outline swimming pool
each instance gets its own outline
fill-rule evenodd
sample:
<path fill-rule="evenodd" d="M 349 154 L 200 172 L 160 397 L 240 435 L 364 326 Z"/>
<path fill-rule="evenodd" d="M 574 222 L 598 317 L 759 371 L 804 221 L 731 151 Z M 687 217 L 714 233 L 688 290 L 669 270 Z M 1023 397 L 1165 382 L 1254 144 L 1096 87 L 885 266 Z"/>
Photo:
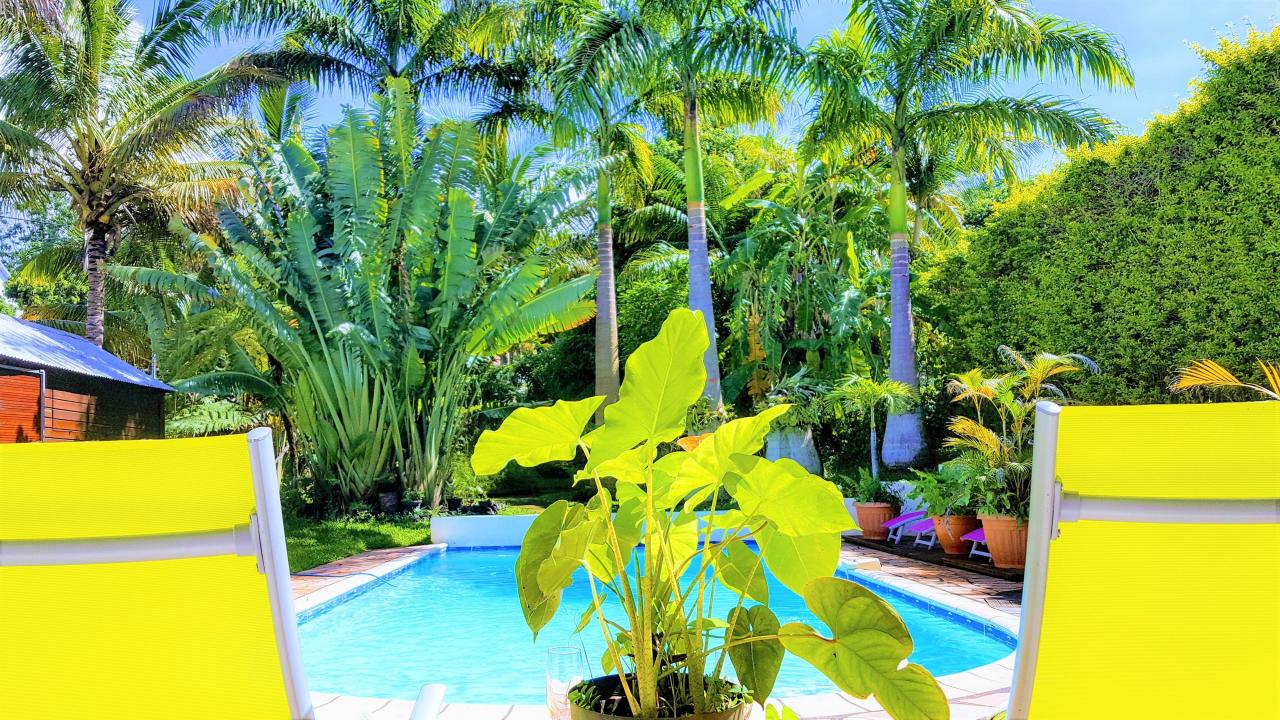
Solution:
<path fill-rule="evenodd" d="M 519 608 L 513 574 L 518 548 L 506 549 L 455 549 L 429 554 L 384 581 L 375 582 L 348 600 L 331 604 L 303 616 L 299 630 L 305 667 L 312 690 L 336 694 L 412 700 L 424 682 L 445 683 L 453 702 L 543 704 L 546 648 L 557 645 L 585 645 L 590 671 L 600 675 L 599 659 L 604 644 L 594 626 L 577 636 L 573 632 L 581 614 L 591 601 L 586 582 L 576 582 L 565 592 L 559 612 L 534 643 Z M 936 676 L 958 672 L 996 661 L 1012 651 L 1015 641 L 1007 631 L 850 572 L 840 574 L 869 587 L 891 603 L 902 617 L 914 639 L 915 651 L 911 658 Z M 787 655 L 773 693 L 782 697 L 830 692 L 835 688 L 824 676 L 796 658 Z M 824 633 L 827 629 L 809 613 L 801 598 L 770 578 L 770 605 L 781 622 L 805 621 Z"/>

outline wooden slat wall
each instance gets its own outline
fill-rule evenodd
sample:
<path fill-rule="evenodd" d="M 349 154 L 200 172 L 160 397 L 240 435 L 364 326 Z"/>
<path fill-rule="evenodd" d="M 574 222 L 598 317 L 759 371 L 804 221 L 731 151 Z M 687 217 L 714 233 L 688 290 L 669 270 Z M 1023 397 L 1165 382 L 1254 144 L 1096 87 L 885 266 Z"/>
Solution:
<path fill-rule="evenodd" d="M 46 441 L 132 439 L 162 437 L 163 427 L 157 427 L 158 412 L 155 393 L 135 388 L 136 395 L 121 393 L 105 392 L 97 396 L 54 389 L 46 389 Z"/>
<path fill-rule="evenodd" d="M 0 374 L 0 443 L 29 442 L 39 440 L 39 398 L 40 380 L 38 376 L 26 374 Z"/>
<path fill-rule="evenodd" d="M 46 373 L 44 427 L 46 441 L 108 440 L 158 438 L 164 437 L 163 391 L 52 370 Z M 39 376 L 19 373 L 7 373 L 0 368 L 0 443 L 38 441 L 39 395 Z"/>

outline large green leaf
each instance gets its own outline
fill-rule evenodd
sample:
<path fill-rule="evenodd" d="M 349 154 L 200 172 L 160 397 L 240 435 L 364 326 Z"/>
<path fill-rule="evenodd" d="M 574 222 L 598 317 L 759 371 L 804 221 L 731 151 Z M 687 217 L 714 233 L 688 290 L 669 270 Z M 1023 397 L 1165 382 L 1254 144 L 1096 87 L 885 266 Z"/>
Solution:
<path fill-rule="evenodd" d="M 658 550 L 656 577 L 662 581 L 673 581 L 689 566 L 689 562 L 698 552 L 699 532 L 699 522 L 695 513 L 686 511 L 678 513 L 661 513 L 654 519 L 657 530 L 657 536 L 646 536 L 646 542 L 657 537 L 661 538 Z M 653 552 L 650 548 L 646 546 L 646 552 Z"/>
<path fill-rule="evenodd" d="M 604 426 L 588 435 L 592 453 L 588 469 L 644 442 L 656 444 L 673 440 L 683 433 L 687 410 L 701 395 L 706 377 L 702 356 L 710 343 L 700 314 L 678 308 L 670 314 L 656 337 L 640 346 L 628 359 L 618 401 L 604 408 Z"/>
<path fill-rule="evenodd" d="M 736 455 L 735 460 L 742 478 L 726 485 L 744 514 L 766 518 L 782 533 L 794 536 L 822 533 L 839 533 L 854 527 L 840 491 L 834 484 L 809 473 L 795 461 L 785 458 L 774 461 L 752 456 Z"/>
<path fill-rule="evenodd" d="M 597 533 L 597 540 L 587 550 L 588 565 L 594 576 L 607 582 L 618 576 L 630 561 L 633 553 L 643 533 L 644 503 L 640 497 L 621 500 L 612 519 L 613 527 L 617 540 L 617 548 L 621 555 L 621 566 L 608 536 L 601 533 Z"/>
<path fill-rule="evenodd" d="M 531 467 L 547 462 L 572 460 L 575 455 L 583 429 L 604 398 L 593 397 L 578 401 L 557 401 L 552 407 L 518 408 L 508 416 L 497 430 L 486 430 L 480 435 L 472 454 L 471 465 L 477 475 L 491 475 L 501 471 L 512 459 L 522 466 Z"/>
<path fill-rule="evenodd" d="M 697 461 L 709 470 L 718 474 L 738 470 L 732 459 L 737 454 L 754 455 L 763 447 L 772 422 L 790 410 L 790 405 L 783 404 L 770 407 L 754 416 L 736 419 L 724 424 L 718 428 L 695 449 L 692 454 Z"/>
<path fill-rule="evenodd" d="M 477 278 L 477 262 L 474 238 L 474 201 L 463 188 L 449 188 L 447 198 L 448 214 L 445 227 L 441 230 L 444 264 L 438 283 L 441 301 L 448 306 L 457 306 L 475 289 Z"/>
<path fill-rule="evenodd" d="M 840 689 L 862 699 L 873 694 L 895 720 L 944 720 L 950 716 L 947 701 L 939 685 L 921 666 L 905 663 L 913 648 L 911 637 L 901 619 L 889 605 L 869 590 L 851 581 L 839 578 L 821 578 L 811 581 L 803 592 L 808 609 L 834 633 L 832 638 L 824 637 L 805 623 L 793 622 L 782 627 L 779 633 L 783 644 L 788 651 L 804 659 L 833 681 Z"/>
<path fill-rule="evenodd" d="M 553 553 L 563 532 L 577 527 L 585 521 L 586 513 L 584 506 L 561 500 L 552 504 L 536 517 L 526 533 L 516 562 L 515 573 L 520 604 L 527 623 L 536 638 L 537 634 L 554 616 L 559 606 L 561 594 L 559 590 L 549 593 L 543 591 L 539 579 L 539 572 L 542 565 Z"/>
<path fill-rule="evenodd" d="M 578 472 L 575 476 L 575 481 L 589 479 L 595 475 L 606 478 L 615 478 L 618 482 L 633 485 L 644 485 L 648 478 L 648 466 L 653 463 L 655 452 L 654 448 L 647 446 L 642 446 L 627 451 L 596 466 L 594 470 L 589 471 L 585 470 Z M 629 489 L 624 492 L 631 493 L 634 489 Z"/>
<path fill-rule="evenodd" d="M 702 437 L 701 441 L 693 451 L 685 453 L 673 452 L 662 457 L 655 466 L 670 476 L 670 482 L 663 486 L 655 498 L 658 508 L 668 509 L 685 499 L 687 509 L 706 498 L 713 486 L 719 483 L 726 473 L 740 471 L 732 459 L 737 454 L 751 454 L 760 451 L 772 420 L 786 412 L 789 406 L 779 405 L 768 409 L 756 416 L 738 419 L 725 424 L 710 434 Z"/>
<path fill-rule="evenodd" d="M 770 525 L 757 531 L 755 536 L 766 565 L 771 573 L 787 587 L 799 595 L 813 579 L 831 577 L 838 567 L 841 541 L 839 534 L 833 533 L 793 536 L 778 532 Z"/>
<path fill-rule="evenodd" d="M 729 621 L 733 629 L 732 642 L 748 638 L 760 638 L 748 643 L 730 646 L 728 653 L 739 682 L 752 692 L 752 700 L 763 705 L 771 693 L 782 663 L 785 652 L 782 642 L 775 637 L 779 632 L 779 621 L 771 610 L 765 605 L 757 605 L 750 608 L 740 608 L 730 613 Z"/>
<path fill-rule="evenodd" d="M 547 596 L 557 595 L 571 584 L 573 574 L 581 567 L 586 557 L 588 548 L 594 540 L 599 540 L 599 532 L 604 527 L 597 517 L 589 517 L 574 525 L 564 527 L 551 551 L 538 567 L 537 574 L 537 582 L 542 593 Z"/>
<path fill-rule="evenodd" d="M 334 200 L 334 248 L 341 255 L 350 257 L 352 253 L 365 253 L 375 238 L 380 237 L 380 229 L 386 218 L 387 209 L 382 184 L 382 172 L 377 139 L 373 124 L 363 111 L 348 108 L 341 122 L 330 129 L 328 147 L 328 188 Z M 373 258 L 361 258 L 366 261 Z"/>
<path fill-rule="evenodd" d="M 765 571 L 760 561 L 760 557 L 750 550 L 742 540 L 733 540 L 724 545 L 714 556 L 717 579 L 729 589 L 738 594 L 760 603 L 768 603 L 768 585 Z"/>

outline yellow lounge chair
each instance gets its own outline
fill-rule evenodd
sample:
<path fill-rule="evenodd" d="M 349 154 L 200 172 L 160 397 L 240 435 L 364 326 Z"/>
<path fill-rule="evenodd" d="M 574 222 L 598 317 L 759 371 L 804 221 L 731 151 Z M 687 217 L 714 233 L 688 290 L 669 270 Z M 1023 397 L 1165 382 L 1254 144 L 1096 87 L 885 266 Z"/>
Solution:
<path fill-rule="evenodd" d="M 245 435 L 181 440 L 0 445 L 0 718 L 30 720 L 126 719 L 131 720 L 308 720 L 315 717 L 300 658 L 270 430 L 259 429 Z M 424 686 L 412 720 L 434 719 L 442 703 L 443 687 Z"/>
<path fill-rule="evenodd" d="M 1044 402 L 1037 409 L 1028 548 L 1019 645 L 1008 714 L 1009 720 L 1239 718 L 1280 718 L 1280 491 L 1280 401 L 1230 404 L 1063 408 Z"/>

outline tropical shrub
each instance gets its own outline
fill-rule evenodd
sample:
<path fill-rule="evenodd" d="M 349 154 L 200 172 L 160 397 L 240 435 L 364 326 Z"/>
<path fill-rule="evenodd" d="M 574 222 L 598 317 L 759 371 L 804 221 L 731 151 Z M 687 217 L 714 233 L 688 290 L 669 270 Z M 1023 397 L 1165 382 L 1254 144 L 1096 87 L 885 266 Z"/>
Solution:
<path fill-rule="evenodd" d="M 957 456 L 947 464 L 957 480 L 961 476 L 971 483 L 977 512 L 1026 519 L 1030 500 L 1030 476 L 1036 405 L 1041 400 L 1065 401 L 1066 395 L 1055 379 L 1069 374 L 1098 372 L 1098 366 L 1089 358 L 1079 354 L 1057 355 L 1043 352 L 1031 357 L 1001 345 L 1001 354 L 1014 368 L 1011 372 L 989 377 L 979 368 L 956 376 L 946 387 L 954 403 L 973 410 L 973 416 L 954 416 L 948 425 L 949 436 L 942 446 L 957 451 Z"/>
<path fill-rule="evenodd" d="M 1200 51 L 1208 64 L 1207 77 L 1175 114 L 1155 120 L 1142 137 L 1123 140 L 1092 153 L 1082 153 L 1038 183 L 1016 191 L 971 239 L 969 253 L 936 278 L 948 296 L 957 348 L 953 368 L 988 363 L 998 345 L 1075 348 L 1107 367 L 1107 375 L 1081 378 L 1073 390 L 1079 400 L 1091 403 L 1164 403 L 1174 399 L 1167 391 L 1175 371 L 1197 358 L 1214 357 L 1226 367 L 1245 367 L 1256 357 L 1280 357 L 1280 303 L 1276 302 L 1275 279 L 1280 273 L 1280 165 L 1260 159 L 1280 157 L 1280 28 L 1264 34 L 1253 31 L 1244 42 L 1222 41 L 1217 49 Z"/>
<path fill-rule="evenodd" d="M 882 412 L 887 416 L 903 412 L 914 406 L 916 399 L 916 391 L 905 383 L 892 380 L 877 380 L 851 375 L 829 391 L 824 400 L 830 412 L 838 418 L 849 415 L 865 421 L 870 429 L 870 477 L 879 480 L 879 449 L 877 431 L 877 414 Z"/>
<path fill-rule="evenodd" d="M 864 468 L 859 467 L 857 471 L 857 477 L 841 474 L 834 474 L 831 479 L 841 490 L 843 496 L 861 503 L 885 503 L 896 504 L 899 500 L 890 490 L 888 485 L 874 476 Z"/>
<path fill-rule="evenodd" d="M 290 138 L 260 155 L 246 190 L 256 199 L 244 216 L 222 210 L 222 240 L 191 236 L 192 246 L 203 253 L 224 289 L 218 304 L 248 309 L 243 316 L 269 358 L 267 369 L 245 364 L 178 381 L 178 389 L 211 393 L 249 393 L 268 399 L 285 417 L 313 471 L 340 503 L 366 498 L 379 484 L 394 483 L 422 490 L 437 505 L 447 478 L 450 446 L 477 391 L 473 380 L 482 364 L 526 341 L 587 321 L 594 311 L 588 295 L 594 276 L 567 278 L 554 271 L 547 235 L 576 185 L 569 177 L 540 189 L 512 178 L 487 187 L 477 166 L 482 146 L 472 125 L 447 122 L 422 133 L 414 91 L 405 81 L 392 79 L 376 102 L 375 115 L 348 108 L 341 123 L 330 129 L 325 154 L 310 149 Z M 211 291 L 189 278 L 133 269 L 134 280 L 209 295 Z"/>
<path fill-rule="evenodd" d="M 724 710 L 743 702 L 742 694 L 723 680 L 726 661 L 732 665 L 742 689 L 762 705 L 769 695 L 786 651 L 814 665 L 842 690 L 863 698 L 873 693 L 894 718 L 945 718 L 946 697 L 926 670 L 905 660 L 913 647 L 902 620 L 884 601 L 854 582 L 833 575 L 839 561 L 840 533 L 853 525 L 837 488 L 789 460 L 769 461 L 757 456 L 773 421 L 789 411 L 785 404 L 726 423 L 704 436 L 682 437 L 689 408 L 700 398 L 705 380 L 703 354 L 709 343 L 701 316 L 684 309 L 674 311 L 655 338 L 642 346 L 629 358 L 618 401 L 604 407 L 604 424 L 584 436 L 583 429 L 603 401 L 601 397 L 515 411 L 498 430 L 483 433 L 471 458 L 477 474 L 495 474 L 511 461 L 527 466 L 585 455 L 585 465 L 575 479 L 593 486 L 596 494 L 585 504 L 557 501 L 539 515 L 526 535 L 515 570 L 524 617 L 535 636 L 557 612 L 563 592 L 583 568 L 594 600 L 582 617 L 581 628 L 597 625 L 608 647 L 600 662 L 605 674 L 616 675 L 619 700 L 586 691 L 587 683 L 570 697 L 580 703 L 601 699 L 591 709 L 645 718 Z M 782 625 L 769 607 L 765 571 L 802 597 L 833 634 L 830 638 L 800 621 Z M 711 613 L 711 596 L 727 592 L 738 601 L 725 618 Z M 702 524 L 692 508 L 710 498 L 711 519 Z M 716 513 L 721 489 L 728 493 L 739 507 Z"/>
<path fill-rule="evenodd" d="M 1202 389 L 1229 390 L 1246 390 L 1270 400 L 1280 400 L 1280 363 L 1269 362 L 1259 359 L 1257 363 L 1266 382 L 1266 386 L 1243 381 L 1219 364 L 1211 360 L 1197 360 L 1188 367 L 1179 371 L 1175 380 L 1171 387 L 1175 392 L 1185 392 Z"/>
<path fill-rule="evenodd" d="M 955 463 L 942 463 L 936 472 L 912 471 L 916 478 L 906 496 L 919 502 L 925 509 L 929 516 L 940 517 L 951 515 L 976 515 L 977 508 L 973 479 L 965 467 Z"/>

